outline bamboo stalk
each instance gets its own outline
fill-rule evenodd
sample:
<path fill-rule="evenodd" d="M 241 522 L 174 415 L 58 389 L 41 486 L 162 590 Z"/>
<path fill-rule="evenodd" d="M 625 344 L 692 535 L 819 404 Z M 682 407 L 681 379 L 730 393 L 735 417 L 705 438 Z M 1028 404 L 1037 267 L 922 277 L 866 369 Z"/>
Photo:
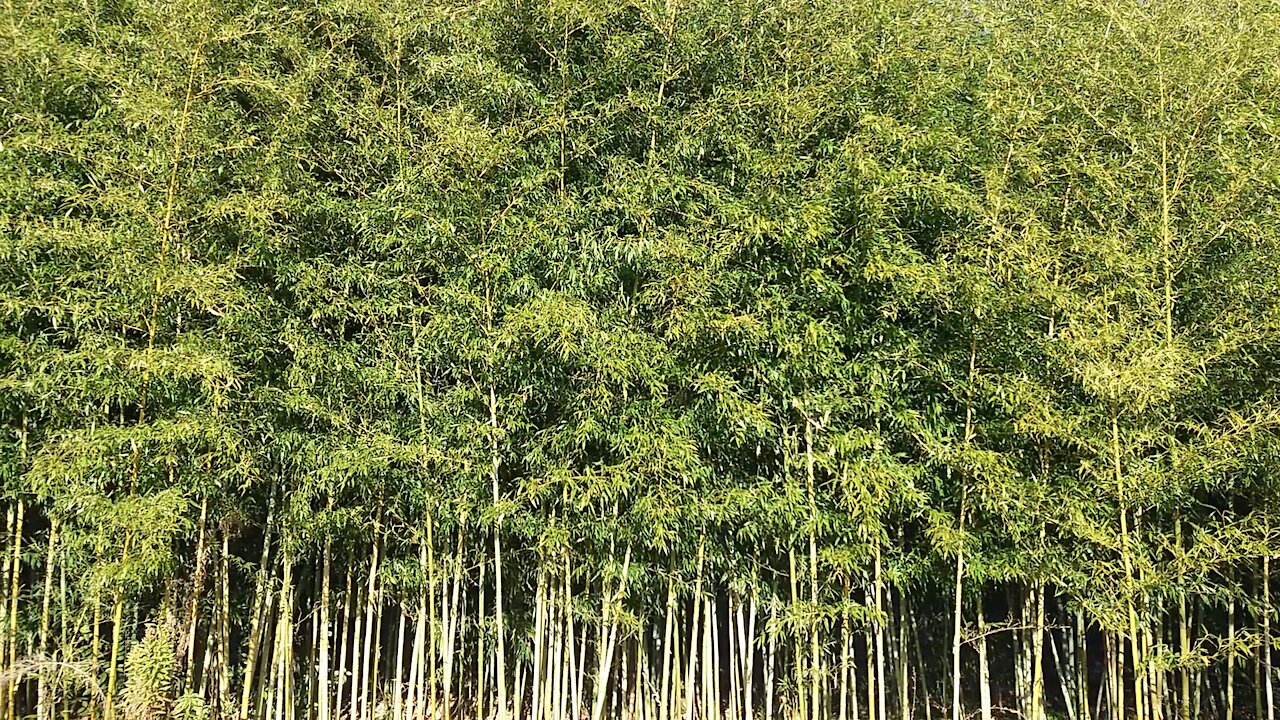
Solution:
<path fill-rule="evenodd" d="M 698 550 L 696 582 L 693 605 L 694 612 L 690 628 L 689 656 L 687 669 L 686 692 L 684 715 L 684 720 L 692 720 L 695 707 L 695 687 L 694 678 L 698 655 L 696 634 L 699 622 L 702 605 L 701 599 L 702 593 L 703 570 L 705 558 L 705 532 L 700 535 Z"/>
<path fill-rule="evenodd" d="M 851 690 L 851 661 L 850 657 L 852 637 L 849 612 L 850 596 L 849 583 L 847 577 L 843 582 L 842 593 L 840 666 L 838 716 L 839 720 L 849 720 L 849 706 L 851 697 L 856 697 L 856 684 Z M 854 709 L 854 720 L 858 715 Z"/>
<path fill-rule="evenodd" d="M 569 707 L 579 707 L 573 697 L 573 682 L 577 662 L 575 658 L 570 560 L 566 554 L 560 579 L 558 598 L 548 606 L 553 618 L 552 653 L 555 671 L 550 680 L 551 700 L 546 703 L 548 717 L 557 720 L 566 716 Z M 576 718 L 578 710 L 573 710 Z"/>
<path fill-rule="evenodd" d="M 499 511 L 493 539 L 495 584 L 495 603 L 494 612 L 496 624 L 497 684 L 498 720 L 506 720 L 507 712 L 507 696 L 505 658 L 505 627 L 501 533 L 503 516 Z M 492 384 L 489 389 L 490 409 L 490 422 L 495 434 L 492 440 L 493 459 L 491 473 L 493 500 L 496 507 L 500 502 L 498 482 L 500 463 L 498 452 L 497 430 L 498 426 L 496 398 Z"/>
<path fill-rule="evenodd" d="M 1139 634 L 1137 614 L 1131 594 L 1134 581 L 1134 571 L 1131 557 L 1127 507 L 1125 501 L 1125 491 L 1121 466 L 1118 413 L 1114 408 L 1110 418 L 1113 468 L 1120 510 L 1121 557 L 1126 579 L 1129 585 L 1126 591 L 1126 605 L 1129 627 L 1129 639 L 1134 671 L 1134 682 L 1135 700 L 1134 704 L 1135 720 L 1145 720 L 1144 703 L 1144 693 L 1145 687 L 1141 680 L 1144 664 L 1140 646 L 1141 640 Z"/>
<path fill-rule="evenodd" d="M 392 685 L 394 694 L 393 703 L 393 719 L 398 720 L 405 720 L 405 708 L 404 655 L 407 618 L 403 605 L 398 605 L 399 615 L 397 634 L 395 667 L 394 672 L 394 681 Z"/>
<path fill-rule="evenodd" d="M 330 608 L 332 552 L 331 538 L 326 534 L 323 545 L 321 568 L 321 587 L 318 612 L 315 622 L 318 628 L 319 654 L 316 678 L 318 682 L 318 720 L 330 720 L 330 621 L 329 614 Z"/>
<path fill-rule="evenodd" d="M 676 593 L 675 578 L 672 569 L 672 564 L 669 560 L 668 569 L 667 594 L 664 625 L 664 633 L 662 645 L 662 667 L 660 685 L 660 711 L 659 720 L 670 720 L 672 715 L 671 672 L 673 653 L 672 643 L 673 637 L 674 616 L 676 604 Z"/>
<path fill-rule="evenodd" d="M 230 635 L 231 619 L 230 558 L 230 537 L 224 525 L 221 535 L 222 539 L 219 560 L 217 632 L 218 662 L 217 683 L 218 691 L 215 709 L 219 717 L 230 717 L 232 712 L 231 701 L 231 683 L 230 666 L 232 659 L 231 634 Z"/>
<path fill-rule="evenodd" d="M 756 628 L 758 609 L 756 588 L 752 587 L 749 600 L 749 607 L 746 639 L 744 645 L 747 654 L 746 658 L 744 698 L 746 720 L 754 720 L 755 695 L 754 691 Z"/>
<path fill-rule="evenodd" d="M 485 601 L 485 585 L 488 562 L 481 562 L 479 566 L 479 583 L 475 613 L 476 651 L 476 669 L 475 716 L 477 720 L 486 720 L 485 706 L 486 700 L 485 672 L 487 665 L 487 656 L 485 647 L 484 624 L 486 618 Z"/>
<path fill-rule="evenodd" d="M 776 593 L 769 603 L 770 611 L 770 618 L 767 625 L 766 632 L 768 638 L 766 646 L 765 671 L 765 718 L 774 718 L 774 710 L 776 665 L 777 611 L 777 600 Z"/>
<path fill-rule="evenodd" d="M 984 602 L 980 598 L 975 607 L 977 619 L 978 638 L 977 643 L 979 675 L 979 685 L 981 712 L 981 720 L 992 720 L 993 714 L 990 675 L 990 663 L 988 653 L 987 624 L 986 626 Z"/>
<path fill-rule="evenodd" d="M 1262 659 L 1261 672 L 1264 678 L 1264 695 L 1267 720 L 1275 720 L 1276 714 L 1274 684 L 1271 661 L 1272 649 L 1272 640 L 1271 617 L 1274 607 L 1271 596 L 1270 575 L 1270 555 L 1263 555 L 1262 562 L 1262 643 L 1261 655 Z"/>
<path fill-rule="evenodd" d="M 741 716 L 740 707 L 741 697 L 741 674 L 743 665 L 739 643 L 739 633 L 741 617 L 741 604 L 735 601 L 735 593 L 730 593 L 729 598 L 729 609 L 728 613 L 729 630 L 727 634 L 728 646 L 727 654 L 729 674 L 729 681 L 727 717 L 731 720 L 740 720 Z"/>
<path fill-rule="evenodd" d="M 274 528 L 276 493 L 273 489 L 269 503 L 263 538 L 263 543 L 254 590 L 253 608 L 247 653 L 244 668 L 239 720 L 250 720 L 250 705 L 254 681 L 254 675 L 260 650 L 267 599 L 271 594 L 267 588 L 269 577 L 268 573 L 272 532 Z"/>
<path fill-rule="evenodd" d="M 612 606 L 620 601 L 626 590 L 626 583 L 632 555 L 632 547 L 629 542 L 626 547 L 621 576 L 612 599 L 605 606 L 606 613 L 602 613 L 602 626 L 607 626 L 608 634 L 603 650 L 603 654 L 599 662 L 597 686 L 601 689 L 597 694 L 597 701 L 592 713 L 592 720 L 601 720 L 603 710 L 604 694 L 604 689 L 607 685 L 607 679 L 610 672 L 617 638 L 618 626 L 615 615 L 612 611 Z"/>
<path fill-rule="evenodd" d="M 456 638 L 459 630 L 460 610 L 460 591 L 462 575 L 462 532 L 463 523 L 459 522 L 456 531 L 453 576 L 451 582 L 442 584 L 441 593 L 442 621 L 448 628 L 441 651 L 444 665 L 444 720 L 451 720 L 453 712 L 453 692 Z M 446 591 L 451 591 L 448 605 L 446 605 Z"/>
<path fill-rule="evenodd" d="M 911 708 L 909 689 L 909 656 L 907 642 L 907 625 L 911 624 L 912 614 L 908 599 L 904 591 L 900 588 L 897 594 L 898 600 L 898 611 L 896 620 L 897 630 L 897 671 L 899 686 L 899 708 L 902 720 L 910 720 Z M 926 713 L 929 712 L 926 702 Z"/>
<path fill-rule="evenodd" d="M 908 613 L 909 623 L 912 628 L 913 647 L 915 651 L 916 660 L 919 671 L 919 676 L 922 680 L 919 684 L 919 693 L 925 719 L 929 720 L 932 716 L 932 700 L 927 682 L 922 681 L 928 677 L 928 667 L 920 639 L 921 633 L 919 623 L 914 621 L 909 595 L 905 606 Z"/>
<path fill-rule="evenodd" d="M 1225 685 L 1225 717 L 1229 719 L 1234 718 L 1235 706 L 1235 684 L 1234 680 L 1235 672 L 1235 659 L 1236 653 L 1235 649 L 1236 631 L 1236 605 L 1234 596 L 1228 599 L 1228 645 L 1231 650 L 1227 653 L 1226 662 Z"/>
<path fill-rule="evenodd" d="M 378 572 L 380 543 L 378 542 L 379 522 L 375 520 L 373 535 L 371 542 L 370 566 L 365 591 L 365 610 L 363 622 L 363 647 L 360 654 L 359 675 L 359 716 L 361 720 L 372 720 L 372 695 L 377 687 L 371 688 L 371 661 L 374 651 L 373 640 L 375 628 L 375 616 L 378 610 L 376 580 Z M 353 667 L 357 665 L 353 659 Z M 353 699 L 353 713 L 355 705 Z"/>
<path fill-rule="evenodd" d="M 536 580 L 534 610 L 533 658 L 532 673 L 533 677 L 532 694 L 532 704 L 533 720 L 542 720 L 542 690 L 544 683 L 544 670 L 543 655 L 546 618 L 545 597 L 547 592 L 546 574 L 540 562 Z"/>
<path fill-rule="evenodd" d="M 1032 676 L 1031 697 L 1032 717 L 1036 720 L 1045 720 L 1044 673 L 1045 605 L 1045 587 L 1043 583 L 1037 583 L 1033 588 L 1033 593 L 1035 605 L 1035 623 L 1032 642 Z"/>
<path fill-rule="evenodd" d="M 718 669 L 720 665 L 717 639 L 718 631 L 718 605 L 713 596 L 708 596 L 704 601 L 704 609 L 702 666 L 703 694 L 705 711 L 703 717 L 710 719 L 719 719 Z"/>
<path fill-rule="evenodd" d="M 1077 609 L 1075 613 L 1075 642 L 1077 649 L 1075 653 L 1076 661 L 1078 697 L 1078 717 L 1082 720 L 1092 720 L 1089 710 L 1089 700 L 1088 639 L 1083 609 Z"/>
<path fill-rule="evenodd" d="M 348 565 L 345 574 L 342 615 L 341 622 L 341 635 L 338 641 L 339 655 L 333 712 L 335 716 L 342 717 L 340 709 L 348 676 L 353 673 L 349 672 L 348 657 L 348 649 L 353 647 L 356 634 L 352 631 L 355 620 L 353 614 L 354 596 L 358 590 L 353 590 L 351 569 Z M 348 708 L 347 717 L 353 717 L 356 709 L 352 706 Z"/>
<path fill-rule="evenodd" d="M 410 720 L 422 720 L 422 708 L 425 704 L 426 690 L 424 686 L 427 633 L 427 609 L 431 592 L 429 588 L 420 589 L 416 614 L 409 674 L 409 682 L 406 715 Z M 419 569 L 425 577 L 431 577 L 428 571 L 427 542 L 419 542 Z"/>
<path fill-rule="evenodd" d="M 6 525 L 3 537 L 4 541 L 4 547 L 0 549 L 0 554 L 3 558 L 3 570 L 0 576 L 0 587 L 8 588 L 11 583 L 11 578 L 16 572 L 11 573 L 12 554 L 8 547 L 14 537 L 15 531 L 16 503 L 7 507 L 6 516 Z M 8 692 L 4 692 L 0 697 L 0 720 L 7 720 L 14 714 Z M 12 661 L 9 657 L 10 647 L 7 638 L 0 638 L 0 666 L 9 667 Z M 4 628 L 7 635 L 9 626 L 9 599 L 5 598 L 0 604 L 0 628 Z"/>
<path fill-rule="evenodd" d="M 49 641 L 51 617 L 51 604 L 53 592 L 53 580 L 55 565 L 55 552 L 57 545 L 57 518 L 51 518 L 46 556 L 39 634 L 39 651 L 46 656 L 50 654 Z M 37 717 L 41 720 L 52 720 L 53 710 L 49 696 L 50 691 L 46 679 L 46 672 L 42 667 L 38 674 L 37 697 Z"/>
<path fill-rule="evenodd" d="M 434 594 L 437 581 L 435 567 L 434 544 L 434 516 L 429 513 L 427 517 L 427 541 L 426 545 L 428 569 L 428 585 L 423 598 L 428 608 L 428 620 L 430 635 L 430 641 L 427 650 L 429 669 L 428 685 L 424 691 L 429 699 L 428 711 L 431 720 L 438 720 L 437 695 L 437 649 L 441 641 L 436 615 L 436 607 Z M 443 618 L 439 621 L 443 624 Z"/>
<path fill-rule="evenodd" d="M 960 720 L 962 714 L 960 693 L 961 685 L 962 612 L 964 555 L 962 549 L 958 549 L 955 566 L 954 599 L 952 646 L 951 720 Z M 964 522 L 966 489 L 962 489 L 959 516 L 958 532 L 963 534 Z M 1033 714 L 1035 720 L 1040 719 Z"/>
<path fill-rule="evenodd" d="M 882 716 L 878 714 L 876 673 L 875 624 L 877 620 L 873 617 L 863 634 L 864 639 L 865 669 L 867 699 L 867 710 L 868 720 L 876 720 Z M 868 605 L 868 609 L 874 609 L 873 602 L 873 591 L 869 586 L 864 592 L 864 602 Z"/>
<path fill-rule="evenodd" d="M 195 565 L 183 644 L 185 657 L 182 688 L 190 688 L 196 676 L 195 667 L 195 649 L 199 616 L 199 604 L 204 582 L 206 555 L 206 529 L 208 509 L 208 499 L 206 495 L 202 499 L 198 527 L 198 536 L 195 554 Z"/>
<path fill-rule="evenodd" d="M 884 645 L 884 629 L 883 624 L 878 618 L 874 624 L 875 644 L 875 665 L 876 719 L 887 720 Z M 882 568 L 881 563 L 880 546 L 878 542 L 874 546 L 874 599 L 877 618 L 884 617 Z"/>
<path fill-rule="evenodd" d="M 22 572 L 22 561 L 21 554 L 26 504 L 20 495 L 16 504 L 16 520 L 12 528 L 13 548 L 9 566 L 10 591 L 8 602 L 8 637 L 7 642 L 0 641 L 0 644 L 8 646 L 7 660 L 11 663 L 16 663 L 20 656 L 18 625 L 20 579 Z M 17 717 L 17 683 L 7 683 L 4 689 L 7 698 L 5 704 L 11 717 Z M 109 697 L 114 688 L 117 652 L 113 651 Z M 23 445 L 25 448 L 25 429 L 26 417 L 24 413 L 23 418 Z M 113 633 L 118 647 L 118 633 Z M 109 710 L 114 706 L 109 704 Z"/>
<path fill-rule="evenodd" d="M 815 422 L 806 416 L 805 421 L 805 454 L 807 486 L 810 516 L 808 535 L 810 595 L 809 599 L 815 608 L 818 604 L 817 555 L 816 529 L 817 519 L 816 485 L 812 434 Z M 820 709 L 821 705 L 819 687 L 820 680 L 818 669 L 820 663 L 818 630 L 816 622 L 809 628 L 810 642 L 810 703 L 815 719 L 821 718 Z"/>

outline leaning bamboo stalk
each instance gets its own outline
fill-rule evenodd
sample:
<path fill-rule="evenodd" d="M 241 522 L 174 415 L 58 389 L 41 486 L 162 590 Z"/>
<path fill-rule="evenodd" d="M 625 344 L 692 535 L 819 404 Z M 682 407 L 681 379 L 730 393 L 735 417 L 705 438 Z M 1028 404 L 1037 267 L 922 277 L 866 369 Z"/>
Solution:
<path fill-rule="evenodd" d="M 206 531 L 208 507 L 208 496 L 202 498 L 198 527 L 198 535 L 195 553 L 195 563 L 183 644 L 185 657 L 182 688 L 190 688 L 195 677 L 195 650 L 199 619 L 199 605 L 204 583 L 206 556 Z"/>
<path fill-rule="evenodd" d="M 345 577 L 340 635 L 337 642 L 339 650 L 338 669 L 334 691 L 334 715 L 341 717 L 340 710 L 349 673 L 348 658 L 348 650 L 353 644 L 353 614 L 354 594 L 352 584 L 352 573 L 349 565 L 345 573 Z M 354 712 L 354 708 L 349 708 L 347 717 L 351 717 Z"/>
<path fill-rule="evenodd" d="M 365 609 L 363 621 L 363 647 L 360 655 L 359 676 L 359 719 L 364 720 L 371 720 L 372 714 L 371 694 L 373 690 L 370 686 L 371 674 L 370 664 L 374 649 L 373 640 L 375 625 L 375 614 L 377 610 L 377 586 L 376 582 L 379 565 L 378 523 L 375 521 L 373 536 L 371 543 L 370 565 L 365 592 Z"/>
<path fill-rule="evenodd" d="M 1059 687 L 1067 714 L 1068 720 L 1078 720 L 1077 715 L 1076 691 L 1072 671 L 1074 667 L 1070 653 L 1069 647 L 1060 652 L 1055 632 L 1049 631 L 1047 638 Z"/>
<path fill-rule="evenodd" d="M 263 538 L 263 543 L 254 590 L 253 608 L 247 653 L 244 668 L 239 720 L 249 720 L 251 699 L 254 682 L 254 674 L 258 660 L 263 630 L 263 615 L 269 594 L 267 587 L 269 580 L 268 573 L 272 532 L 274 528 L 276 494 L 273 489 L 269 503 Z"/>
<path fill-rule="evenodd" d="M 371 718 L 375 718 L 379 713 L 380 701 L 380 690 L 379 681 L 385 674 L 382 667 L 382 650 L 386 643 L 383 628 L 383 622 L 385 615 L 384 590 L 381 583 L 379 583 L 374 597 L 375 607 L 373 636 L 375 640 L 373 647 L 372 656 L 369 660 L 372 674 L 369 678 L 369 694 L 366 700 Z"/>
<path fill-rule="evenodd" d="M 423 681 L 427 674 L 426 667 L 427 620 L 429 601 L 432 592 L 429 587 L 419 590 L 419 599 L 415 622 L 415 629 L 409 675 L 409 694 L 407 704 L 407 716 L 413 720 L 421 720 L 423 708 L 426 702 L 426 688 Z M 430 579 L 427 540 L 419 543 L 419 569 L 430 583 Z"/>
<path fill-rule="evenodd" d="M 698 626 L 701 611 L 702 577 L 705 555 L 705 532 L 700 536 L 697 563 L 696 585 L 693 604 L 694 608 L 693 618 L 690 627 L 690 649 L 687 670 L 687 683 L 684 713 L 684 720 L 692 720 L 695 706 L 694 702 L 696 693 L 694 679 L 695 669 L 697 665 L 697 639 L 696 630 Z"/>
<path fill-rule="evenodd" d="M 611 669 L 618 633 L 618 625 L 613 607 L 625 596 L 627 580 L 632 554 L 632 545 L 627 543 L 621 576 L 611 601 L 607 603 L 602 619 L 602 624 L 607 626 L 608 634 L 602 657 L 599 661 L 597 686 L 601 689 L 597 694 L 596 703 L 592 713 L 592 720 L 601 720 L 604 701 L 604 692 Z"/>

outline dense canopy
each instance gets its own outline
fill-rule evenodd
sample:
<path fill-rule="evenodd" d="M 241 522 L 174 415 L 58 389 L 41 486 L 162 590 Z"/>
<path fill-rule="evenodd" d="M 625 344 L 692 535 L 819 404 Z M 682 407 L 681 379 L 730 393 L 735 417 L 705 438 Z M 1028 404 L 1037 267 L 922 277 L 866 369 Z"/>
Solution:
<path fill-rule="evenodd" d="M 0 719 L 455 720 L 880 720 L 961 716 L 1135 720 L 1275 716 L 1280 498 L 1280 4 L 1269 0 L 7 0 L 0 14 L 0 697 Z"/>

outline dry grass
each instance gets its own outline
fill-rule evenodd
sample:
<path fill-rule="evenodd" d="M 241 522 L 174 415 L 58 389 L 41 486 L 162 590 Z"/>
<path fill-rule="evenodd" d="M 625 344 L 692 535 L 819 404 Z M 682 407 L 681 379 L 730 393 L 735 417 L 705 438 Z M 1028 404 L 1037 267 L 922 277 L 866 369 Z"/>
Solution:
<path fill-rule="evenodd" d="M 41 677 L 53 686 L 75 685 L 83 688 L 95 702 L 105 703 L 105 694 L 92 671 L 90 663 L 61 661 L 42 654 L 35 654 L 21 658 L 0 673 L 0 688 L 4 688 L 30 677 Z"/>

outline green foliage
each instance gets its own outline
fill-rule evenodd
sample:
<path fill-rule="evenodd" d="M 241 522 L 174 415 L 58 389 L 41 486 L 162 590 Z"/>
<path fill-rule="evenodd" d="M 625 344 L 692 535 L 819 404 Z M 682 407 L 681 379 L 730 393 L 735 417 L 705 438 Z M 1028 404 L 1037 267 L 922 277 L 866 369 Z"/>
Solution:
<path fill-rule="evenodd" d="M 178 697 L 174 704 L 171 715 L 174 720 L 206 720 L 210 717 L 209 710 L 205 701 L 200 695 L 193 693 L 186 693 Z"/>
<path fill-rule="evenodd" d="M 142 640 L 131 648 L 125 662 L 126 681 L 122 692 L 121 703 L 125 718 L 132 720 L 149 720 L 167 717 L 175 687 L 175 658 L 173 630 L 166 624 L 151 623 L 146 626 Z M 177 709 L 185 713 L 195 710 L 196 706 L 188 701 L 178 705 Z"/>
<path fill-rule="evenodd" d="M 696 594 L 778 610 L 768 629 L 784 646 L 818 627 L 833 658 L 841 630 L 873 631 L 913 607 L 926 643 L 948 644 L 956 567 L 963 562 L 962 600 L 1020 620 L 1013 600 L 1049 586 L 1050 614 L 1084 609 L 1090 628 L 1132 634 L 1131 614 L 1156 631 L 1189 598 L 1224 656 L 1254 647 L 1224 634 L 1230 608 L 1273 606 L 1254 578 L 1280 532 L 1280 279 L 1280 12 L 1270 0 L 1067 1 L 787 0 L 397 2 L 82 1 L 6 2 L 0 23 L 0 502 L 33 518 L 4 539 L 31 537 L 4 586 L 27 650 L 37 651 L 44 573 L 60 572 L 51 611 L 63 653 L 108 664 L 98 632 L 116 631 L 128 646 L 123 701 L 131 715 L 227 716 L 232 688 L 258 669 L 245 656 L 284 628 L 308 652 L 320 607 L 396 608 L 413 636 L 419 606 L 444 613 L 453 587 L 469 616 L 447 632 L 491 647 L 498 624 L 472 615 L 493 606 L 500 569 L 512 658 L 531 659 L 538 593 L 558 582 L 577 627 L 616 624 L 634 641 L 673 617 L 690 624 Z M 1178 667 L 1178 649 L 1156 636 L 1151 658 L 1163 671 Z M 188 633 L 196 666 L 206 653 L 223 674 L 187 672 Z M 183 607 L 193 629 L 158 621 L 160 608 Z M 61 529 L 51 566 L 43 553 L 51 520 Z M 922 658 L 921 693 L 942 677 Z M 440 653 L 444 624 L 423 633 Z"/>

